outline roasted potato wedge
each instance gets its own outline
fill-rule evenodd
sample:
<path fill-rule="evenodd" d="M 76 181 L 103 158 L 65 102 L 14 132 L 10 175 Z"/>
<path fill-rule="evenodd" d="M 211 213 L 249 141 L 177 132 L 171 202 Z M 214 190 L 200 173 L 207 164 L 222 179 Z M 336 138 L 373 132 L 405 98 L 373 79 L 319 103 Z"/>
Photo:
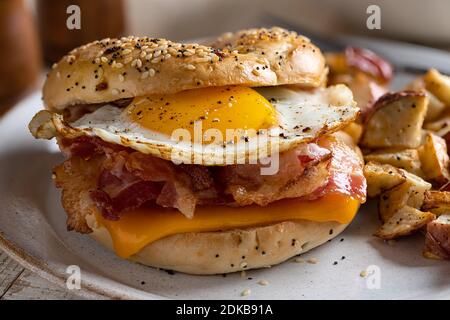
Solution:
<path fill-rule="evenodd" d="M 450 259 L 450 215 L 441 215 L 436 219 L 428 223 L 426 230 L 425 241 L 424 256 L 429 258 L 444 259 Z"/>
<path fill-rule="evenodd" d="M 450 160 L 447 151 L 446 141 L 442 138 L 432 133 L 427 132 L 425 137 L 423 145 L 418 149 L 420 161 L 421 161 L 421 167 L 426 179 L 434 182 L 439 185 L 442 185 L 449 181 L 450 175 L 448 169 Z"/>
<path fill-rule="evenodd" d="M 423 92 L 403 91 L 402 92 L 390 93 L 384 95 L 376 101 L 373 111 L 367 118 L 365 125 L 365 130 L 360 143 L 367 148 L 387 148 L 391 147 L 408 148 L 416 148 L 420 146 L 421 140 L 421 130 L 427 111 L 428 99 Z"/>
<path fill-rule="evenodd" d="M 421 168 L 421 164 L 418 150 L 414 149 L 397 150 L 395 149 L 388 149 L 386 150 L 381 150 L 368 154 L 364 156 L 364 160 L 367 162 L 371 161 L 376 162 L 383 164 L 389 164 L 395 167 L 403 169 L 418 176 L 423 177 L 423 172 Z"/>
<path fill-rule="evenodd" d="M 376 100 L 388 91 L 385 86 L 378 84 L 374 79 L 367 75 L 361 72 L 357 72 L 353 75 L 347 74 L 340 74 L 334 75 L 329 78 L 329 85 L 336 84 L 344 84 L 351 90 L 353 94 L 353 98 L 356 102 L 361 111 L 361 120 L 363 120 L 370 114 Z"/>
<path fill-rule="evenodd" d="M 425 192 L 431 189 L 432 185 L 419 177 L 402 170 L 400 171 L 405 178 L 404 182 L 388 190 L 381 194 L 379 202 L 379 214 L 380 218 L 383 222 L 387 222 L 394 214 L 402 208 L 408 206 L 415 208 L 421 208 L 424 202 Z"/>
<path fill-rule="evenodd" d="M 424 124 L 424 129 L 434 132 L 437 135 L 443 137 L 446 133 L 450 132 L 450 115 L 448 112 L 444 112 L 440 117 L 438 120 Z"/>
<path fill-rule="evenodd" d="M 429 100 L 427 111 L 425 118 L 425 122 L 435 121 L 443 112 L 446 109 L 446 105 L 441 101 L 434 95 L 432 93 L 425 89 L 425 85 L 423 77 L 419 77 L 406 86 L 405 90 L 411 90 L 420 92 L 424 92 L 427 96 Z"/>
<path fill-rule="evenodd" d="M 331 75 L 342 74 L 354 74 L 359 72 L 363 73 L 376 81 L 376 82 L 386 84 L 393 78 L 393 69 L 390 63 L 370 50 L 356 47 L 348 46 L 344 52 L 326 53 L 325 58 L 326 62 L 329 67 Z"/>
<path fill-rule="evenodd" d="M 430 91 L 433 94 L 442 102 L 446 105 L 450 107 L 450 77 L 440 74 L 436 69 L 431 69 L 424 75 L 424 81 L 426 89 Z"/>
<path fill-rule="evenodd" d="M 350 68 L 348 64 L 347 65 L 347 60 L 344 52 L 329 52 L 329 53 L 325 53 L 325 58 L 327 66 L 328 65 L 331 74 L 341 74 L 350 73 Z"/>
<path fill-rule="evenodd" d="M 405 206 L 398 210 L 389 220 L 384 223 L 381 227 L 375 234 L 377 237 L 388 240 L 393 239 L 411 234 L 416 231 L 420 229 L 426 225 L 430 222 L 435 219 L 435 215 L 429 212 L 423 212 L 415 208 L 409 206 Z"/>
<path fill-rule="evenodd" d="M 375 197 L 379 195 L 383 192 L 392 188 L 400 184 L 406 180 L 406 178 L 402 172 L 398 169 L 388 164 L 382 164 L 374 162 L 367 162 L 364 167 L 364 175 L 367 181 L 367 191 L 369 197 Z"/>
<path fill-rule="evenodd" d="M 430 190 L 425 192 L 424 197 L 423 205 L 422 206 L 422 210 L 426 211 L 430 211 L 438 216 L 444 214 L 450 213 L 450 192 L 446 191 L 438 191 Z"/>

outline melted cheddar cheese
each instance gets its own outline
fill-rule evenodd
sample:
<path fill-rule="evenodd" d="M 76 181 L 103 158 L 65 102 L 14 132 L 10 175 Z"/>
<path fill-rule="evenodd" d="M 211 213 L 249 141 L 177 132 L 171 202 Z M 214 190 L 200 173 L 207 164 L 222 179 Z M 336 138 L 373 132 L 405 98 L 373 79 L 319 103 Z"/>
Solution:
<path fill-rule="evenodd" d="M 189 219 L 176 210 L 157 207 L 151 208 L 142 208 L 124 214 L 119 221 L 107 220 L 98 215 L 96 220 L 108 230 L 113 242 L 114 248 L 117 255 L 123 258 L 127 258 L 138 252 L 147 245 L 159 239 L 175 234 L 193 232 L 203 232 L 225 230 L 265 225 L 291 220 L 307 220 L 320 222 L 331 221 L 347 224 L 353 219 L 359 207 L 359 201 L 347 196 L 337 194 L 326 196 L 314 201 L 303 201 L 296 199 L 282 200 L 263 207 L 254 205 L 245 207 L 232 208 L 224 206 L 204 207 L 197 208 L 193 219 Z"/>

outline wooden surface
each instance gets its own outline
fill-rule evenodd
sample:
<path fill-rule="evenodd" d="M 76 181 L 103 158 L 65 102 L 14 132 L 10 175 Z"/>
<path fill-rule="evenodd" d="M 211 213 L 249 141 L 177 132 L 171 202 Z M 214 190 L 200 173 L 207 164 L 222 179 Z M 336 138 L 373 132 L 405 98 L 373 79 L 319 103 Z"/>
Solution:
<path fill-rule="evenodd" d="M 75 293 L 49 282 L 33 273 L 25 269 L 7 256 L 4 252 L 0 250 L 0 300 L 61 300 L 78 299 Z"/>

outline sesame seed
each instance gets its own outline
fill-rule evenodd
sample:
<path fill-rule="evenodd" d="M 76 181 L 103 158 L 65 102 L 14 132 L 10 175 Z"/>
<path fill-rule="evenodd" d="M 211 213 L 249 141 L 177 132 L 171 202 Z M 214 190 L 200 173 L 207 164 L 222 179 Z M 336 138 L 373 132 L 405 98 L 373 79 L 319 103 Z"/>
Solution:
<path fill-rule="evenodd" d="M 153 58 L 151 61 L 152 64 L 155 64 L 160 62 L 161 61 L 161 57 L 155 57 L 157 58 Z"/>
<path fill-rule="evenodd" d="M 151 53 L 147 55 L 146 58 L 147 61 L 151 60 L 153 55 Z"/>
<path fill-rule="evenodd" d="M 247 262 L 243 261 L 245 262 L 243 262 L 240 264 L 240 268 L 246 268 L 248 266 Z"/>
<path fill-rule="evenodd" d="M 124 82 L 125 80 L 124 76 L 121 74 L 119 76 L 119 80 L 120 82 Z"/>
<path fill-rule="evenodd" d="M 106 63 L 108 62 L 108 59 L 105 57 L 101 57 L 101 62 Z"/>
<path fill-rule="evenodd" d="M 113 89 L 112 92 L 113 95 L 117 95 L 121 92 L 117 89 Z"/>
<path fill-rule="evenodd" d="M 123 68 L 123 64 L 121 63 L 116 63 L 115 66 L 117 69 Z"/>
<path fill-rule="evenodd" d="M 241 293 L 241 296 L 249 296 L 251 294 L 251 290 L 248 288 L 244 289 Z"/>
<path fill-rule="evenodd" d="M 132 50 L 128 49 L 124 49 L 122 52 L 123 55 L 128 55 L 132 53 Z"/>
<path fill-rule="evenodd" d="M 69 63 L 73 62 L 76 58 L 75 56 L 71 55 L 67 56 L 66 62 L 67 61 Z"/>
<path fill-rule="evenodd" d="M 303 259 L 298 257 L 293 261 L 296 263 L 303 263 L 306 261 Z"/>
<path fill-rule="evenodd" d="M 100 58 L 97 58 L 94 60 L 96 64 L 100 64 L 101 61 Z"/>
<path fill-rule="evenodd" d="M 56 64 L 55 62 L 52 66 L 52 69 L 56 69 L 58 66 L 57 62 Z"/>
<path fill-rule="evenodd" d="M 263 279 L 259 281 L 258 280 L 258 284 L 262 286 L 267 286 L 269 283 L 267 280 Z"/>
<path fill-rule="evenodd" d="M 315 258 L 311 258 L 306 261 L 310 264 L 317 264 L 318 260 Z"/>
<path fill-rule="evenodd" d="M 147 53 L 144 51 L 142 51 L 140 55 L 141 60 L 142 59 L 146 57 Z"/>
<path fill-rule="evenodd" d="M 59 78 L 61 77 L 61 75 L 59 71 L 56 73 L 56 77 Z"/>
<path fill-rule="evenodd" d="M 149 71 L 146 71 L 142 73 L 141 78 L 141 79 L 145 79 L 149 77 Z"/>
<path fill-rule="evenodd" d="M 154 69 L 150 68 L 152 69 L 148 69 L 150 70 L 148 71 L 150 76 L 152 77 L 155 76 L 155 72 L 156 73 Z"/>
<path fill-rule="evenodd" d="M 186 65 L 186 68 L 189 70 L 194 70 L 197 68 L 193 65 L 191 64 L 187 64 L 189 65 Z"/>
<path fill-rule="evenodd" d="M 365 278 L 367 276 L 367 272 L 368 271 L 364 270 L 360 272 L 360 277 Z"/>
<path fill-rule="evenodd" d="M 260 75 L 259 71 L 258 71 L 255 69 L 252 70 L 253 75 L 258 76 Z"/>

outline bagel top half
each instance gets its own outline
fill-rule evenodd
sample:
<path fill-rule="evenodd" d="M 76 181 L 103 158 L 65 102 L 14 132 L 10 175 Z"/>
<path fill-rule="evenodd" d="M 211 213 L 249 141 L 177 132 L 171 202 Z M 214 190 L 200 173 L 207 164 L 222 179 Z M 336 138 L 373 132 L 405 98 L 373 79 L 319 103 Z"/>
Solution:
<path fill-rule="evenodd" d="M 320 50 L 304 37 L 284 29 L 275 27 L 270 29 L 252 29 L 226 34 L 207 45 L 178 43 L 163 39 L 131 37 L 96 41 L 75 49 L 53 66 L 44 87 L 43 96 L 46 108 L 55 111 L 60 111 L 71 105 L 104 103 L 121 99 L 153 94 L 169 94 L 191 89 L 216 86 L 235 85 L 254 87 L 284 85 L 299 85 L 306 88 L 320 87 L 324 83 L 327 73 L 324 58 Z"/>

